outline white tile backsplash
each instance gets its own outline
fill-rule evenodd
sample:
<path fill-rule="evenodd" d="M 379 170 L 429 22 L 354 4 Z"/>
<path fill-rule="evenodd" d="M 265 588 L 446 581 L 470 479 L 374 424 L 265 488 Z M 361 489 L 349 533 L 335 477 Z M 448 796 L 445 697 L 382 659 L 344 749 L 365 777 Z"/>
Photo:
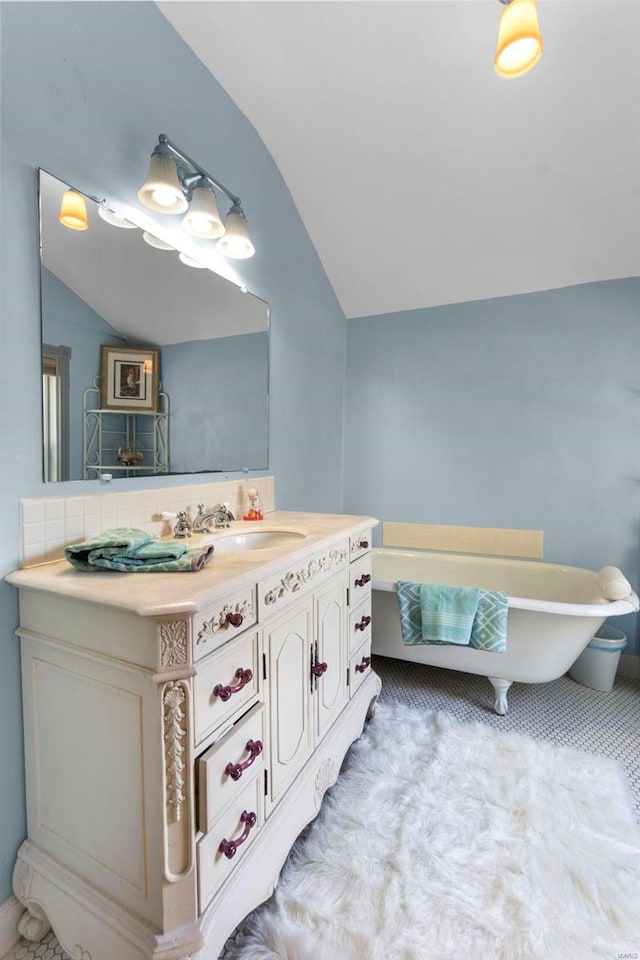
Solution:
<path fill-rule="evenodd" d="M 247 490 L 254 486 L 258 491 L 264 513 L 275 510 L 274 477 L 260 477 L 243 480 L 222 481 L 190 486 L 154 489 L 127 493 L 109 493 L 85 496 L 50 498 L 31 498 L 22 500 L 21 566 L 26 567 L 63 559 L 65 546 L 87 539 L 115 526 L 136 526 L 160 536 L 170 534 L 173 523 L 162 520 L 160 513 L 186 510 L 191 517 L 195 516 L 198 503 L 204 503 L 206 510 L 221 502 L 228 502 L 237 519 L 241 518 L 247 507 Z"/>

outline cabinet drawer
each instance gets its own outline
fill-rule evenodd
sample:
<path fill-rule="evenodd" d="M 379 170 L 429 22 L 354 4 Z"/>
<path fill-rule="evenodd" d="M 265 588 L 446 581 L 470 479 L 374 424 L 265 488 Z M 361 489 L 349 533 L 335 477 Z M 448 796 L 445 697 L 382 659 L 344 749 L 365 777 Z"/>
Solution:
<path fill-rule="evenodd" d="M 199 840 L 197 848 L 198 880 L 198 891 L 201 913 L 229 874 L 246 853 L 264 823 L 263 808 L 264 798 L 262 777 L 258 777 L 249 782 L 238 795 L 232 805 L 221 818 L 213 829 Z M 234 841 L 236 848 L 232 856 L 228 857 L 220 848 L 223 841 Z M 256 821 L 251 825 L 253 816 Z"/>
<path fill-rule="evenodd" d="M 256 704 L 228 733 L 201 756 L 198 761 L 199 811 L 199 830 L 208 832 L 231 802 L 239 795 L 249 780 L 264 769 L 264 752 L 266 748 L 266 714 L 263 704 Z"/>
<path fill-rule="evenodd" d="M 350 561 L 353 561 L 371 549 L 372 543 L 372 529 L 365 529 L 356 535 L 350 537 Z"/>
<path fill-rule="evenodd" d="M 268 577 L 258 583 L 258 604 L 260 620 L 273 614 L 277 614 L 299 599 L 310 594 L 319 584 L 320 586 L 341 569 L 346 569 L 349 561 L 349 544 L 346 540 L 312 556 L 294 563 L 279 574 Z"/>
<path fill-rule="evenodd" d="M 261 689 L 260 656 L 260 635 L 258 631 L 247 631 L 212 654 L 198 665 L 198 673 L 194 681 L 195 725 L 195 743 L 199 742 L 212 733 L 223 723 L 233 717 L 259 695 Z"/>
<path fill-rule="evenodd" d="M 221 646 L 233 637 L 257 623 L 256 584 L 251 584 L 230 598 L 226 597 L 207 608 L 195 618 L 193 660 L 197 660 Z"/>
<path fill-rule="evenodd" d="M 371 631 L 372 614 L 371 595 L 370 590 L 367 596 L 363 600 L 356 608 L 351 611 L 349 618 L 349 653 L 354 652 L 364 641 L 364 637 L 370 637 Z"/>
<path fill-rule="evenodd" d="M 370 593 L 372 577 L 372 557 L 370 553 L 362 556 L 351 563 L 350 570 L 350 607 L 354 608 Z"/>
<path fill-rule="evenodd" d="M 350 697 L 353 696 L 371 669 L 371 638 L 369 634 L 366 640 L 350 658 L 349 673 L 349 685 Z"/>

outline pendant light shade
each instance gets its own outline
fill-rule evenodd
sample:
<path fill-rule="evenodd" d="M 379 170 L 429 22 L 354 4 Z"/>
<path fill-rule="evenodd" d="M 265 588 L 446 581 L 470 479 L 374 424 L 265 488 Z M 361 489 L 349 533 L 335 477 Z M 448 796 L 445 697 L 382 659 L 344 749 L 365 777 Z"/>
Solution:
<path fill-rule="evenodd" d="M 154 153 L 151 157 L 147 178 L 138 193 L 139 200 L 150 209 L 165 214 L 180 214 L 187 210 L 188 204 L 179 178 L 175 161 L 170 157 Z"/>
<path fill-rule="evenodd" d="M 59 216 L 59 222 L 63 225 L 71 229 L 82 231 L 88 229 L 88 220 L 85 199 L 81 194 L 71 190 L 68 190 L 63 194 Z"/>
<path fill-rule="evenodd" d="M 217 239 L 223 235 L 225 230 L 217 208 L 215 194 L 205 181 L 200 181 L 201 185 L 196 186 L 193 191 L 189 209 L 182 222 L 184 229 L 192 235 L 199 238 L 212 240 Z"/>
<path fill-rule="evenodd" d="M 217 243 L 217 249 L 225 256 L 235 259 L 246 259 L 254 256 L 255 250 L 248 233 L 247 222 L 241 207 L 238 203 L 234 203 L 230 210 L 226 220 L 225 233 Z"/>
<path fill-rule="evenodd" d="M 496 73 L 502 77 L 509 78 L 520 76 L 532 68 L 543 53 L 543 43 L 540 31 L 535 0 L 510 0 L 501 15 L 494 65 Z"/>

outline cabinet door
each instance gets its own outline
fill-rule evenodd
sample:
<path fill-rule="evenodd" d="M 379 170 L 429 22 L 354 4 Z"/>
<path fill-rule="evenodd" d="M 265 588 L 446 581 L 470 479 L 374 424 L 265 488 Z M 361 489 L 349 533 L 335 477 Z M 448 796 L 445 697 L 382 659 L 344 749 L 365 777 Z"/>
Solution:
<path fill-rule="evenodd" d="M 314 664 L 314 705 L 316 736 L 318 740 L 323 737 L 347 701 L 347 665 L 346 606 L 348 579 L 348 572 L 335 579 L 329 588 L 317 594 L 315 598 L 316 642 Z"/>
<path fill-rule="evenodd" d="M 313 734 L 310 719 L 312 624 L 311 600 L 290 609 L 287 614 L 265 629 L 265 646 L 267 651 L 270 719 L 270 769 L 269 798 L 274 804 L 293 780 L 312 752 Z"/>

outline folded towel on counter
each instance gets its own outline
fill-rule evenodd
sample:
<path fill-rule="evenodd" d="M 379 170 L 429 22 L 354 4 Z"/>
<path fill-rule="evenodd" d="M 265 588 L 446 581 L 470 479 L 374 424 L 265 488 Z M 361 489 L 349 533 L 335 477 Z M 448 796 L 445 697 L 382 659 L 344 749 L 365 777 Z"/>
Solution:
<path fill-rule="evenodd" d="M 471 647 L 478 649 L 495 652 L 505 652 L 507 648 L 507 633 L 508 595 L 501 591 L 488 591 L 480 588 L 478 608 L 473 624 L 470 643 Z"/>
<path fill-rule="evenodd" d="M 468 647 L 495 652 L 502 652 L 506 650 L 508 598 L 504 592 L 490 591 L 479 588 L 471 588 L 478 590 L 478 607 L 473 621 Z M 407 645 L 414 645 L 426 643 L 447 645 L 451 642 L 447 640 L 424 640 L 422 634 L 423 629 L 421 596 L 423 584 L 407 581 L 398 581 L 397 586 L 403 642 Z"/>
<path fill-rule="evenodd" d="M 420 587 L 421 637 L 423 642 L 446 643 L 469 646 L 474 619 L 478 608 L 479 596 L 479 588 L 451 586 L 443 584 L 422 583 Z"/>
<path fill-rule="evenodd" d="M 77 569 L 88 571 L 99 569 L 109 569 L 125 572 L 187 572 L 200 570 L 213 555 L 214 549 L 212 545 L 205 548 L 188 549 L 186 542 L 155 540 L 152 534 L 140 529 L 123 527 L 108 530 L 86 541 L 65 548 L 66 559 Z"/>

